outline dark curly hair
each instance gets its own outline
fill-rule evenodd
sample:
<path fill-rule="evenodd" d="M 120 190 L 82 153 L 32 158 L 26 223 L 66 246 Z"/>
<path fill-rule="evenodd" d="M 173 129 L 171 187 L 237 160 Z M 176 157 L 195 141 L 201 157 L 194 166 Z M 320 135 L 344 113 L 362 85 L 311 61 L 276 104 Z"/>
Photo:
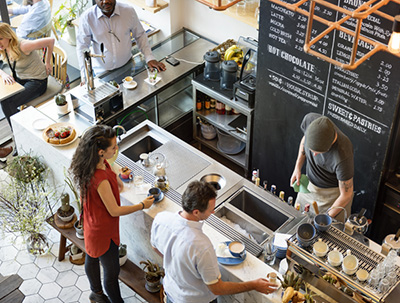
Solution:
<path fill-rule="evenodd" d="M 209 200 L 214 199 L 217 195 L 215 189 L 212 185 L 206 182 L 202 181 L 192 181 L 188 186 L 184 192 L 182 198 L 182 207 L 186 212 L 191 213 L 196 209 L 200 211 L 200 212 L 204 212 L 208 207 Z"/>
<path fill-rule="evenodd" d="M 111 141 L 116 135 L 115 129 L 105 125 L 97 125 L 92 127 L 91 127 L 85 131 L 73 156 L 69 170 L 73 177 L 73 180 L 75 184 L 80 191 L 80 195 L 82 199 L 86 196 L 92 178 L 95 172 L 97 164 L 99 163 L 100 159 L 98 152 L 100 150 L 104 150 L 111 146 Z"/>

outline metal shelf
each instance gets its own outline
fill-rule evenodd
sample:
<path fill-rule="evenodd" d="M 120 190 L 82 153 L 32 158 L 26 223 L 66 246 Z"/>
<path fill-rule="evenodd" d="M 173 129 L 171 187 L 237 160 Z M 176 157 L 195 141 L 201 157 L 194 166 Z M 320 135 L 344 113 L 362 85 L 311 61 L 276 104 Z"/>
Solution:
<path fill-rule="evenodd" d="M 195 115 L 199 116 L 199 117 L 218 128 L 228 133 L 237 139 L 245 143 L 247 143 L 247 135 L 238 131 L 234 128 L 228 125 L 233 121 L 235 120 L 240 116 L 236 115 L 221 115 L 217 114 L 215 110 L 199 110 L 201 111 L 196 111 Z"/>
<path fill-rule="evenodd" d="M 215 151 L 219 154 L 230 160 L 236 164 L 244 168 L 246 168 L 246 158 L 245 149 L 239 153 L 234 155 L 229 155 L 219 150 L 217 146 L 218 139 L 208 140 L 204 139 L 201 135 L 195 137 L 195 139 L 201 143 L 203 145 Z"/>
<path fill-rule="evenodd" d="M 219 82 L 215 82 L 204 80 L 203 74 L 199 74 L 196 78 L 192 80 L 193 90 L 193 138 L 197 140 L 202 145 L 208 147 L 232 162 L 244 168 L 245 172 L 243 176 L 248 177 L 250 169 L 251 131 L 254 109 L 249 108 L 247 103 L 243 101 L 237 101 L 232 99 L 232 91 L 220 89 Z M 234 138 L 246 144 L 246 145 L 243 151 L 236 155 L 228 155 L 220 151 L 217 146 L 218 139 L 210 140 L 206 140 L 202 137 L 200 127 L 198 126 L 197 117 L 199 117 L 212 125 L 218 129 L 224 131 Z M 247 129 L 247 134 L 236 130 L 236 126 L 232 126 L 232 122 L 242 116 L 234 115 L 218 115 L 215 110 L 209 110 L 203 109 L 196 112 L 196 102 L 198 91 L 225 104 L 233 108 L 242 115 L 246 117 L 243 127 Z M 243 121 L 236 121 L 237 124 L 243 123 Z"/>

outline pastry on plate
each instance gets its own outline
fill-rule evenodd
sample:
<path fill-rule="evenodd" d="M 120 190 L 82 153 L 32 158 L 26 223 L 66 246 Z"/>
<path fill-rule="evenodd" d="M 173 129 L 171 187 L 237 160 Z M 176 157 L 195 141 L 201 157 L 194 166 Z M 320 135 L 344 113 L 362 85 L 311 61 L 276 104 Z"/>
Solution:
<path fill-rule="evenodd" d="M 130 169 L 126 166 L 122 168 L 121 169 L 121 178 L 124 179 L 130 179 L 130 175 L 131 177 L 132 170 Z"/>
<path fill-rule="evenodd" d="M 71 126 L 67 125 L 68 126 L 57 126 L 59 127 L 50 126 L 43 131 L 43 138 L 46 142 L 57 145 L 61 145 L 66 144 L 70 142 L 75 139 L 76 135 L 76 133 L 75 129 Z"/>

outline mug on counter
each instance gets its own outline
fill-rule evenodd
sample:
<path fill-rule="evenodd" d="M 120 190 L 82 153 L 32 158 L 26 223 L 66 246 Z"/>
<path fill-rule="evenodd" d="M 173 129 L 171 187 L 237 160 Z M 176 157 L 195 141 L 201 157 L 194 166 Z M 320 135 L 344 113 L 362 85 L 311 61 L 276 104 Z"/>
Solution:
<path fill-rule="evenodd" d="M 238 241 L 233 241 L 229 244 L 228 249 L 229 247 L 229 251 L 232 255 L 233 256 L 239 258 L 243 258 L 245 253 L 245 246 L 242 242 Z"/>

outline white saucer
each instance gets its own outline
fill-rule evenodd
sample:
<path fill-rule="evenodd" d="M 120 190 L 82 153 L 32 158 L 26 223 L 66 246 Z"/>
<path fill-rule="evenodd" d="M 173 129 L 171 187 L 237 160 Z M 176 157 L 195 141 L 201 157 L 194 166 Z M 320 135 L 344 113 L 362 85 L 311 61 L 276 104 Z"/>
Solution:
<path fill-rule="evenodd" d="M 137 83 L 136 81 L 132 81 L 131 83 L 124 82 L 123 84 L 125 88 L 129 89 L 133 89 L 137 87 Z"/>
<path fill-rule="evenodd" d="M 32 123 L 32 127 L 37 130 L 44 130 L 50 123 L 51 125 L 51 120 L 49 123 L 49 120 L 42 118 L 36 120 Z"/>
<path fill-rule="evenodd" d="M 161 77 L 156 77 L 156 81 L 153 83 L 150 82 L 148 77 L 143 81 L 150 85 L 154 85 L 158 83 L 161 79 Z"/>

